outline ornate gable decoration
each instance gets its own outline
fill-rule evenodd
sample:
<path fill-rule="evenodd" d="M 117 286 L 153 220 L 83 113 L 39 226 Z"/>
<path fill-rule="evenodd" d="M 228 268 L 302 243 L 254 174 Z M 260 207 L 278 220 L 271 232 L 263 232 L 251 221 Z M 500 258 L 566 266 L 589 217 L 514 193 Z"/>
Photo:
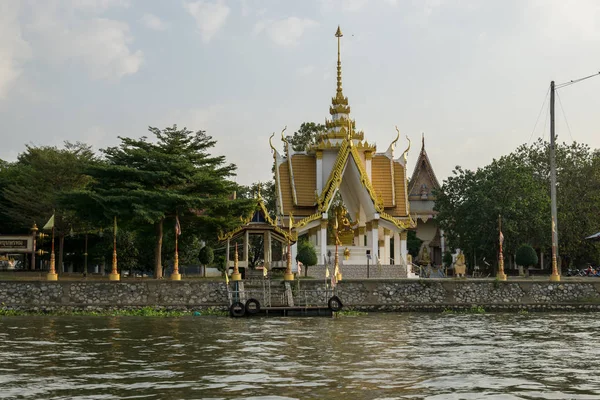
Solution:
<path fill-rule="evenodd" d="M 411 178 L 408 189 L 408 195 L 414 198 L 415 197 L 419 196 L 421 200 L 433 200 L 432 191 L 435 190 L 440 189 L 440 185 L 434 172 L 426 151 L 424 141 L 424 135 L 422 141 L 422 147 Z"/>
<path fill-rule="evenodd" d="M 259 224 L 268 226 L 268 227 L 292 242 L 297 240 L 296 235 L 280 228 L 277 223 L 270 216 L 262 198 L 259 193 L 254 209 L 245 217 L 240 217 L 241 221 L 241 225 L 227 233 L 219 232 L 217 240 L 222 241 L 233 238 L 235 236 L 246 230 L 255 228 Z"/>

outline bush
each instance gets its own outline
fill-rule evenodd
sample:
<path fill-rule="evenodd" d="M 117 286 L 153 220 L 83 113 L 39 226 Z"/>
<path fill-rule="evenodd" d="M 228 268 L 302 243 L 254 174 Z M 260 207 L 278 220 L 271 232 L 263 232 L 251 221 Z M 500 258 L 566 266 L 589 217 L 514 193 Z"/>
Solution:
<path fill-rule="evenodd" d="M 538 261 L 538 257 L 535 250 L 529 245 L 523 245 L 518 248 L 516 255 L 516 261 L 517 265 L 521 265 L 525 267 L 529 267 L 532 266 L 537 265 Z"/>
<path fill-rule="evenodd" d="M 296 257 L 296 261 L 298 261 L 302 263 L 304 267 L 305 272 L 305 276 L 307 276 L 307 271 L 309 266 L 316 265 L 317 263 L 317 257 L 315 249 L 313 245 L 308 241 L 302 241 L 298 243 L 298 253 Z"/>
<path fill-rule="evenodd" d="M 199 262 L 205 266 L 213 262 L 214 258 L 214 253 L 212 248 L 208 246 L 204 246 L 200 251 L 199 254 L 198 259 L 199 257 Z"/>

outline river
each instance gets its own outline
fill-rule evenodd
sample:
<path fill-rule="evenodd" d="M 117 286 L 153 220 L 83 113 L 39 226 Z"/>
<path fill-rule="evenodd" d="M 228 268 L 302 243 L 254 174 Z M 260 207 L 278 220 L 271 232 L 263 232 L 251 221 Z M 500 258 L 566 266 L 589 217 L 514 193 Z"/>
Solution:
<path fill-rule="evenodd" d="M 461 314 L 390 313 L 338 318 L 278 318 L 232 319 L 225 317 L 0 317 L 0 399 L 399 399 L 600 399 L 600 318 L 596 313 Z"/>

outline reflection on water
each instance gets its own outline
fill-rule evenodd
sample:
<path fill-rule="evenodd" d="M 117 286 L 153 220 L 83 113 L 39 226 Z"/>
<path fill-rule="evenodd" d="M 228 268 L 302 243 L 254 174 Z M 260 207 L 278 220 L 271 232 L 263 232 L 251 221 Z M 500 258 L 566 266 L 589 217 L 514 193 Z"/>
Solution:
<path fill-rule="evenodd" d="M 152 318 L 147 317 L 0 317 L 0 399 L 307 399 L 474 399 L 487 398 L 510 399 L 600 399 L 600 347 L 598 314 L 564 314 L 373 314 L 365 317 L 276 319 L 232 319 L 221 317 Z"/>

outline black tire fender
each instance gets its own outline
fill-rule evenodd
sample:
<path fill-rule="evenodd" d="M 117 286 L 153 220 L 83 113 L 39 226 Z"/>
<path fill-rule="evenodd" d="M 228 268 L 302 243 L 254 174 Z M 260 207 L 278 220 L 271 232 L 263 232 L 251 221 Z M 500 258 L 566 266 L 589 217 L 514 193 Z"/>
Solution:
<path fill-rule="evenodd" d="M 343 305 L 341 301 L 338 296 L 334 295 L 328 301 L 328 308 L 332 311 L 336 312 L 341 310 L 343 307 Z"/>
<path fill-rule="evenodd" d="M 243 303 L 239 302 L 234 302 L 230 307 L 230 315 L 233 317 L 241 317 L 245 315 L 246 309 Z"/>
<path fill-rule="evenodd" d="M 249 314 L 255 314 L 259 312 L 260 310 L 260 303 L 257 299 L 251 298 L 246 301 L 245 306 L 245 311 Z"/>

